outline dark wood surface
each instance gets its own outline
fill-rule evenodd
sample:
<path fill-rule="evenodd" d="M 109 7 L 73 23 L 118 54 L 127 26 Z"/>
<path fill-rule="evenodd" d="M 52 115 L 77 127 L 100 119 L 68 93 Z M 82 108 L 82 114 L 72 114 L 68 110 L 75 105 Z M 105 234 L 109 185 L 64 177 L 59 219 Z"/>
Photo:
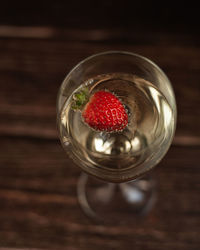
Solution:
<path fill-rule="evenodd" d="M 53 29 L 49 26 L 33 27 L 5 26 L 0 26 L 0 138 L 1 142 L 0 159 L 0 249 L 10 250 L 25 249 L 65 249 L 73 250 L 80 249 L 114 249 L 159 250 L 169 249 L 184 250 L 195 250 L 200 249 L 200 145 L 200 40 L 198 34 L 154 32 L 140 32 L 136 33 L 121 29 L 67 29 L 59 27 Z M 76 196 L 76 185 L 80 171 L 67 157 L 60 145 L 56 128 L 56 98 L 58 89 L 67 72 L 81 60 L 92 54 L 107 50 L 125 50 L 141 54 L 155 61 L 168 75 L 174 87 L 177 100 L 178 112 L 178 122 L 176 134 L 172 146 L 164 159 L 154 171 L 158 180 L 158 199 L 156 205 L 150 214 L 137 223 L 131 225 L 113 226 L 95 224 L 86 217 L 79 207 Z"/>

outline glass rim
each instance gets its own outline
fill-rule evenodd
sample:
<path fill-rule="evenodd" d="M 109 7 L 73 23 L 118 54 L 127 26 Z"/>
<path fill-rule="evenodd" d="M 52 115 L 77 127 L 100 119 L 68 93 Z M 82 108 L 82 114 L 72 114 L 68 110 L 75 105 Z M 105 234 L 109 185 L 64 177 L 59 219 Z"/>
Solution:
<path fill-rule="evenodd" d="M 174 91 L 171 83 L 169 79 L 162 69 L 155 63 L 150 59 L 146 57 L 136 53 L 120 50 L 108 50 L 110 51 L 106 51 L 94 54 L 91 55 L 82 60 L 73 67 L 66 76 L 60 86 L 60 89 L 58 93 L 58 97 L 60 94 L 60 92 L 65 84 L 71 76 L 73 73 L 75 71 L 82 65 L 87 62 L 88 62 L 93 59 L 96 58 L 103 56 L 116 55 L 129 56 L 129 58 L 138 58 L 152 66 L 162 75 L 165 77 L 172 91 L 174 99 L 175 99 Z M 118 179 L 119 172 L 117 171 L 109 171 L 105 169 L 101 169 L 101 174 L 96 173 L 96 168 L 87 167 L 85 163 L 81 163 L 82 167 L 78 166 L 85 172 L 104 180 L 105 181 L 109 181 L 107 177 L 108 173 L 112 175 L 113 182 L 118 182 L 119 177 Z M 143 169 L 141 169 L 140 174 L 138 171 L 137 177 L 133 172 L 137 171 L 137 167 L 133 169 L 127 169 L 122 171 L 124 175 L 123 179 L 120 180 L 120 182 L 125 182 L 130 180 L 134 180 L 132 176 L 135 176 L 137 178 L 147 172 L 156 165 L 158 164 L 158 162 L 164 157 L 162 157 L 150 168 L 149 168 L 147 163 L 144 164 Z M 174 126 L 173 133 L 171 136 L 169 144 L 165 151 L 167 152 L 170 146 L 175 134 L 177 118 L 177 114 L 176 101 L 174 104 Z M 60 134 L 59 132 L 59 136 L 60 138 Z M 62 144 L 62 140 L 60 140 L 61 142 Z"/>
<path fill-rule="evenodd" d="M 143 60 L 154 66 L 157 70 L 161 72 L 168 81 L 170 86 L 174 94 L 174 90 L 172 85 L 169 79 L 165 73 L 155 62 L 148 58 L 142 55 L 132 52 L 121 50 L 107 50 L 109 51 L 105 51 L 93 54 L 87 57 L 80 61 L 73 67 L 72 68 L 65 77 L 60 87 L 61 89 L 68 77 L 70 77 L 71 74 L 83 64 L 88 61 L 96 57 L 107 55 L 116 55 L 114 54 L 132 56 Z"/>

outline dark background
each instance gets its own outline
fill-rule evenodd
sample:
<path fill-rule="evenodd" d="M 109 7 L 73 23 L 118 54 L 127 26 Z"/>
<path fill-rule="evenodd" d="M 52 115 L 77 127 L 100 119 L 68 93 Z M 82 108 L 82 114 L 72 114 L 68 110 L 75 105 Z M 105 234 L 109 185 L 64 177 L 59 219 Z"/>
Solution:
<path fill-rule="evenodd" d="M 199 33 L 199 9 L 197 3 L 192 1 L 188 2 L 181 1 L 165 2 L 145 1 L 116 1 L 112 0 L 104 1 L 68 1 L 64 0 L 56 1 L 51 0 L 31 1 L 12 1 L 8 0 L 1 3 L 0 18 L 0 23 L 8 25 L 37 26 L 43 25 L 70 28 L 112 28 L 135 29 L 139 32 L 142 27 L 144 32 L 148 30 L 152 31 L 190 33 Z"/>
<path fill-rule="evenodd" d="M 200 33 L 199 8 L 192 2 L 164 2 L 156 3 L 152 1 L 50 1 L 2 1 L 0 5 L 0 136 L 1 143 L 0 158 L 0 249 L 70 249 L 114 249 L 159 250 L 169 249 L 196 250 L 200 248 L 199 236 L 200 232 L 200 167 L 199 162 L 200 144 Z M 158 198 L 156 206 L 148 216 L 130 225 L 116 226 L 95 224 L 85 216 L 79 207 L 76 197 L 76 185 L 80 171 L 66 156 L 60 145 L 56 128 L 56 97 L 59 86 L 70 69 L 87 56 L 107 50 L 125 50 L 140 54 L 149 58 L 159 65 L 169 77 L 175 90 L 178 110 L 178 121 L 176 134 L 171 147 L 166 156 L 154 171 L 158 181 Z"/>

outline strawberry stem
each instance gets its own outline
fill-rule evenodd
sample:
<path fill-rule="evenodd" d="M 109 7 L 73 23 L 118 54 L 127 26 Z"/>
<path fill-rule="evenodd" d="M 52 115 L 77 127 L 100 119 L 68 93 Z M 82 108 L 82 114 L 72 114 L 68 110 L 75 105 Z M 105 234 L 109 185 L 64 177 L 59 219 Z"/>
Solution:
<path fill-rule="evenodd" d="M 72 109 L 74 110 L 78 110 L 86 104 L 89 98 L 89 89 L 86 87 L 82 89 L 78 92 L 73 95 L 73 100 Z"/>

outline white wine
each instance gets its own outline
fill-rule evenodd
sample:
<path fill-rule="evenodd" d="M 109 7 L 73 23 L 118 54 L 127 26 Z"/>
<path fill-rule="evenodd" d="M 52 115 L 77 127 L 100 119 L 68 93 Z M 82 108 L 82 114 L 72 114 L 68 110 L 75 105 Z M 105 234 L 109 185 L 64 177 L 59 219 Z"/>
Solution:
<path fill-rule="evenodd" d="M 124 180 L 133 179 L 142 173 L 146 172 L 153 165 L 157 164 L 164 147 L 168 144 L 172 137 L 174 126 L 174 116 L 172 108 L 167 101 L 164 95 L 150 82 L 135 75 L 123 73 L 112 73 L 108 74 L 98 75 L 83 82 L 71 95 L 66 98 L 64 93 L 68 91 L 65 88 L 61 94 L 64 101 L 60 114 L 59 122 L 61 139 L 63 145 L 67 152 L 71 154 L 72 158 L 76 158 L 76 163 L 88 172 L 108 181 L 120 182 Z M 115 94 L 121 101 L 125 107 L 128 115 L 128 125 L 123 131 L 110 133 L 97 131 L 94 130 L 84 123 L 80 110 L 74 111 L 72 107 L 74 94 L 86 85 L 91 95 L 100 90 L 107 90 Z"/>

